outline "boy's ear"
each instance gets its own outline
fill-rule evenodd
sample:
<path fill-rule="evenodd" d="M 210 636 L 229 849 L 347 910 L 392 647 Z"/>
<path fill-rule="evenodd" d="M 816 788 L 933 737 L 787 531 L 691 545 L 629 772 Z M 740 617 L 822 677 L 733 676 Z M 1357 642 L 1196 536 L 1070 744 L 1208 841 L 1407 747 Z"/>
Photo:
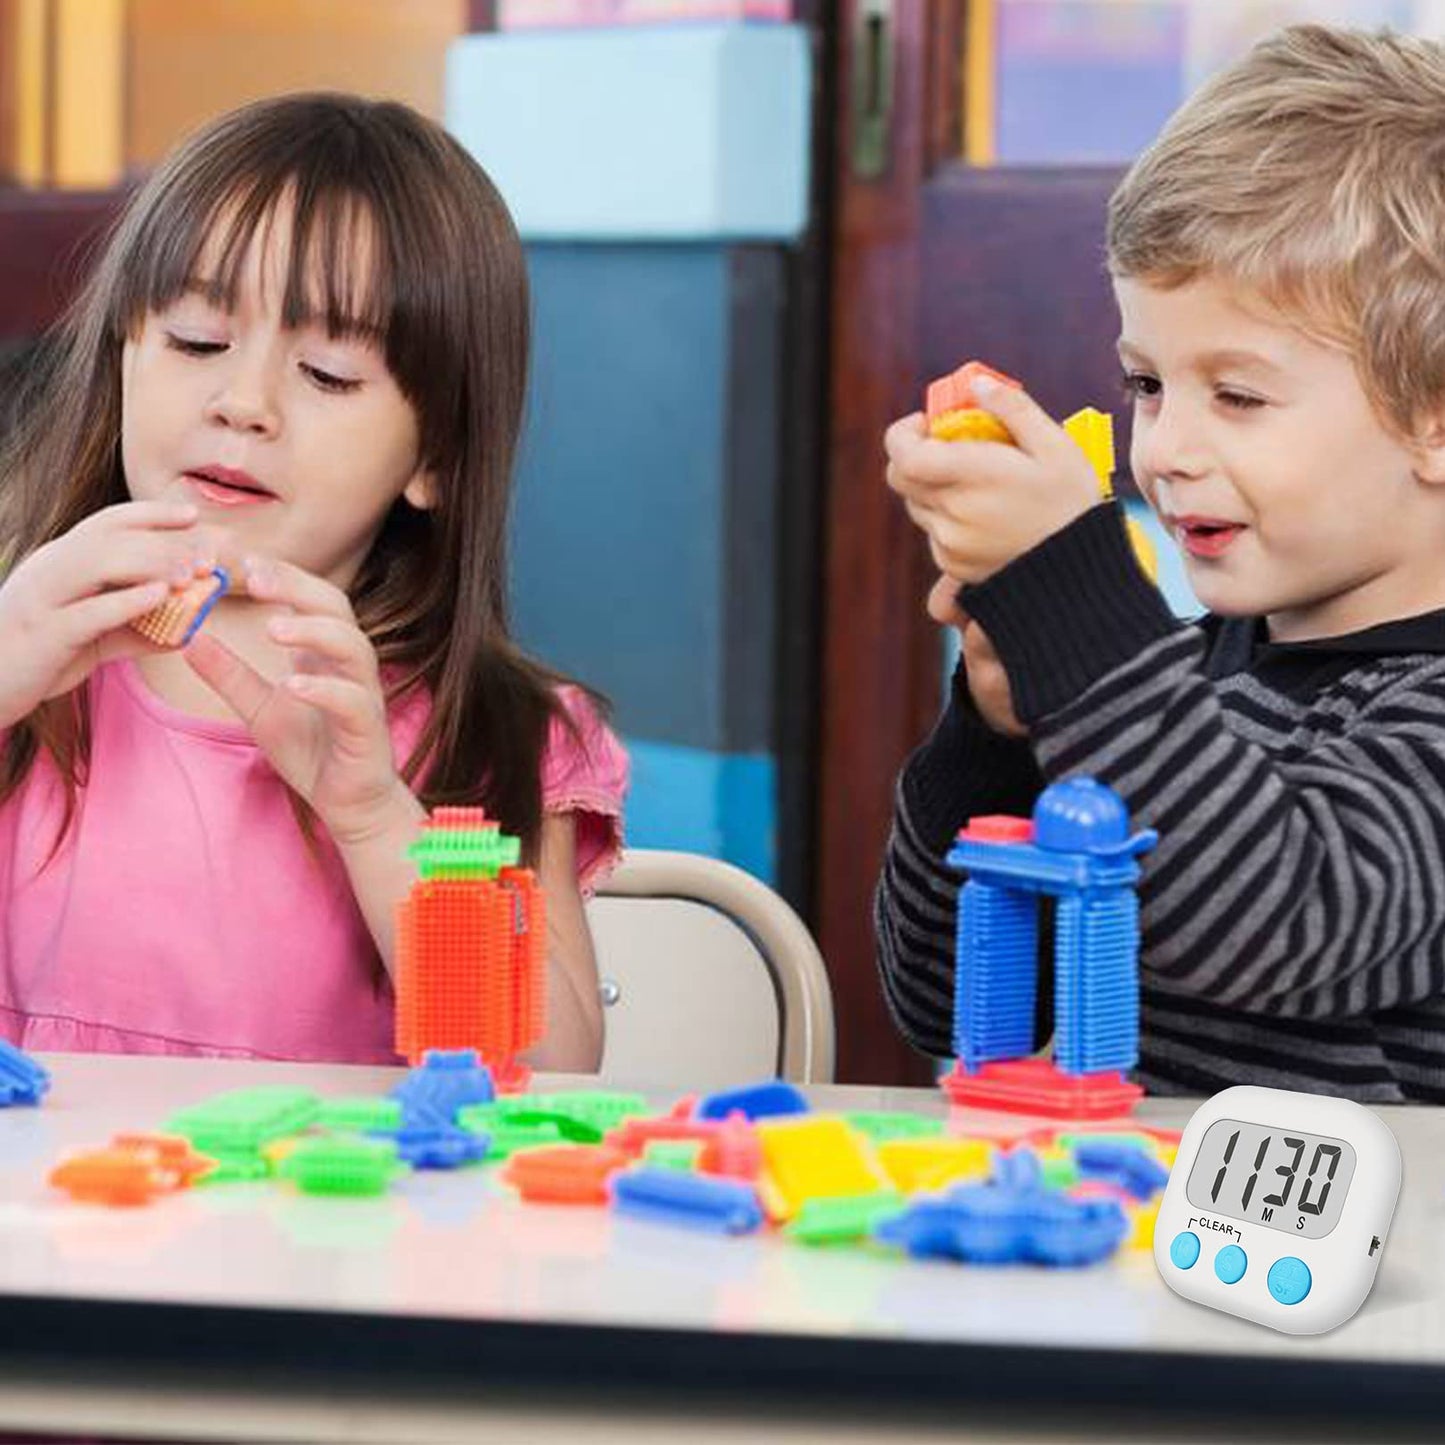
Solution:
<path fill-rule="evenodd" d="M 1445 484 L 1445 406 L 1426 414 L 1415 436 L 1413 447 L 1415 454 L 1415 471 L 1420 480 L 1432 484 Z"/>
<path fill-rule="evenodd" d="M 431 471 L 418 470 L 407 483 L 403 490 L 402 496 L 415 510 L 426 511 L 434 509 L 438 498 L 438 489 L 435 477 Z"/>

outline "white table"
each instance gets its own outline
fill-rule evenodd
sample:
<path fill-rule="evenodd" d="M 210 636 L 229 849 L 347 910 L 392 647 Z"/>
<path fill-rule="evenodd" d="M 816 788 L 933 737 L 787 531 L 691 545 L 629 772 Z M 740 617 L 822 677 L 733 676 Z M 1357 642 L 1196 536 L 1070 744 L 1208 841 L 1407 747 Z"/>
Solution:
<path fill-rule="evenodd" d="M 157 1128 L 172 1111 L 232 1088 L 289 1083 L 330 1095 L 383 1094 L 400 1076 L 393 1070 L 162 1059 L 50 1056 L 54 1090 L 41 1108 L 0 1111 L 0 1428 L 96 1429 L 193 1439 L 523 1439 L 551 1432 L 570 1441 L 669 1438 L 682 1411 L 698 1440 L 771 1439 L 958 1438 L 960 1411 L 990 1438 L 1126 1438 L 1132 1410 L 1146 1439 L 1164 1410 L 1230 1408 L 1234 1441 L 1258 1404 L 1293 1399 L 1316 1420 L 1376 1391 L 1384 1418 L 1445 1399 L 1445 1281 L 1438 1230 L 1445 1173 L 1440 1110 L 1381 1109 L 1405 1152 L 1405 1189 L 1374 1293 L 1351 1324 L 1325 1337 L 1292 1338 L 1185 1303 L 1162 1286 L 1148 1252 L 1129 1252 L 1089 1271 L 969 1268 L 853 1249 L 811 1250 L 772 1237 L 722 1238 L 614 1217 L 603 1209 L 522 1205 L 487 1171 L 413 1173 L 377 1200 L 305 1198 L 274 1182 L 192 1190 L 131 1211 L 76 1204 L 46 1186 L 46 1173 L 61 1154 L 105 1143 L 115 1131 Z M 818 1107 L 945 1113 L 943 1098 L 925 1091 L 829 1087 L 812 1091 Z M 1182 1126 L 1193 1106 L 1160 1100 L 1140 1110 L 1144 1121 Z M 970 1130 L 1017 1132 L 1019 1118 L 978 1114 Z M 1276 1419 L 1263 1422 L 1260 1439 L 1296 1438 Z M 1088 1403 L 1092 1415 L 1051 1414 Z"/>

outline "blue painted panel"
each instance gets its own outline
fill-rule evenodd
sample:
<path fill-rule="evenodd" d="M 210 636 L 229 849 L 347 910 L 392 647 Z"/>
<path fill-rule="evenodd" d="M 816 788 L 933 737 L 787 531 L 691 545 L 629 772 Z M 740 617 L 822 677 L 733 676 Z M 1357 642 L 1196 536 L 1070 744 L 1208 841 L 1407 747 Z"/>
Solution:
<path fill-rule="evenodd" d="M 620 728 L 629 734 L 719 752 L 772 752 L 775 563 L 780 257 L 765 247 L 738 252 L 721 246 L 539 246 L 529 248 L 536 314 L 533 383 L 520 465 L 513 537 L 512 591 L 516 632 L 525 648 L 610 695 Z"/>
<path fill-rule="evenodd" d="M 804 28 L 791 25 L 715 25 L 467 36 L 453 43 L 447 57 L 445 123 L 493 176 L 525 237 L 573 239 L 794 239 L 806 224 L 809 177 L 810 50 Z"/>
<path fill-rule="evenodd" d="M 775 760 L 766 755 L 724 755 L 627 737 L 625 741 L 632 759 L 632 785 L 627 804 L 626 837 L 631 846 L 680 849 L 726 859 L 771 885 L 775 882 L 777 865 L 777 784 Z"/>

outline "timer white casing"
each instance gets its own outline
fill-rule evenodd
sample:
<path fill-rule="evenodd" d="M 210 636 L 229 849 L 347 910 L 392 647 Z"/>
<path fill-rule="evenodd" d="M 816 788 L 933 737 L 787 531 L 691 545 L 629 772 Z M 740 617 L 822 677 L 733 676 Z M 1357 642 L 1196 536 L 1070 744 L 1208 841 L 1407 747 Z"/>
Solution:
<path fill-rule="evenodd" d="M 1159 1210 L 1154 1237 L 1155 1264 L 1168 1286 L 1184 1298 L 1293 1334 L 1315 1334 L 1333 1329 L 1353 1316 L 1371 1291 L 1402 1182 L 1401 1154 L 1393 1132 L 1371 1110 L 1346 1099 L 1254 1086 L 1236 1086 L 1221 1091 L 1199 1107 L 1184 1130 Z M 1186 1194 L 1188 1181 L 1208 1129 L 1221 1118 L 1280 1130 L 1327 1136 L 1350 1143 L 1357 1159 L 1339 1220 L 1326 1236 L 1316 1239 L 1297 1237 L 1284 1229 L 1243 1221 L 1227 1212 L 1213 1213 L 1192 1205 Z M 1312 1275 L 1309 1293 L 1296 1304 L 1282 1304 L 1269 1292 L 1268 1275 L 1272 1262 L 1287 1256 L 1303 1260 Z M 1239 1282 L 1229 1285 L 1217 1276 L 1212 1263 L 1219 1250 L 1233 1243 L 1242 1246 L 1249 1264 Z M 1171 1257 L 1171 1244 L 1181 1231 L 1197 1233 L 1203 1246 L 1192 1268 L 1179 1268 Z"/>

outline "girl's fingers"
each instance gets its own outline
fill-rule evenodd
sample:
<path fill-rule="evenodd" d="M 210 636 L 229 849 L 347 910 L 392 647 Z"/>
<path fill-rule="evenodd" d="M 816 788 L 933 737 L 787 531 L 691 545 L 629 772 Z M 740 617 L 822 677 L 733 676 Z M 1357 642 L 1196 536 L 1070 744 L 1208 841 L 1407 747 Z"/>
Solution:
<path fill-rule="evenodd" d="M 330 617 L 355 623 L 350 602 L 345 593 L 331 583 L 292 564 L 273 558 L 246 558 L 242 570 L 242 584 L 253 599 L 289 605 L 298 612 Z"/>
<path fill-rule="evenodd" d="M 385 710 L 377 695 L 364 686 L 349 679 L 331 674 L 292 673 L 285 681 L 284 686 L 287 692 L 322 711 L 331 720 L 336 740 L 360 753 L 374 746 L 379 738 L 386 737 Z"/>
<path fill-rule="evenodd" d="M 273 691 L 273 685 L 245 661 L 211 634 L 201 630 L 186 647 L 183 654 L 194 671 L 250 726 Z"/>
<path fill-rule="evenodd" d="M 111 589 L 156 582 L 179 587 L 208 572 L 215 563 L 202 539 L 187 533 L 125 532 L 108 536 L 93 533 L 81 538 L 77 528 L 74 545 L 52 544 L 28 559 L 38 596 L 45 605 L 62 607 Z"/>
<path fill-rule="evenodd" d="M 75 534 L 96 532 L 108 534 L 121 529 L 183 529 L 194 525 L 199 517 L 199 509 L 192 503 L 173 498 L 131 501 L 112 505 L 90 515 L 72 529 Z"/>
<path fill-rule="evenodd" d="M 293 614 L 272 618 L 268 625 L 268 632 L 273 639 L 287 647 L 304 650 L 296 660 L 299 670 L 314 671 L 319 666 L 366 687 L 380 687 L 379 671 L 373 646 L 354 622 L 329 615 Z"/>
<path fill-rule="evenodd" d="M 58 615 L 65 645 L 76 652 L 110 633 L 125 627 L 164 601 L 169 590 L 166 584 L 152 582 L 117 589 L 81 599 L 61 608 Z"/>

